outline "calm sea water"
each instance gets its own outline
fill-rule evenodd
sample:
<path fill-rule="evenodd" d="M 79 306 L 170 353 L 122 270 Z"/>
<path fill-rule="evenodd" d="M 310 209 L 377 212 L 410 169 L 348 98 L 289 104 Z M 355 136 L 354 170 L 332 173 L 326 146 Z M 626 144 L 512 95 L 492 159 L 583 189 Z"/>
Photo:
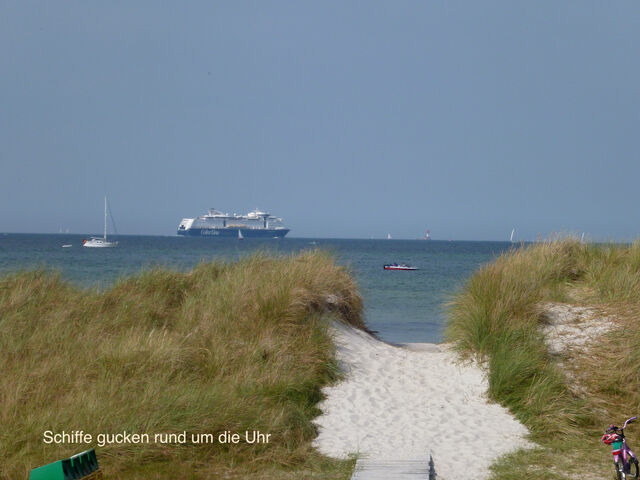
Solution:
<path fill-rule="evenodd" d="M 320 239 L 291 238 L 262 240 L 256 239 L 221 239 L 145 236 L 118 236 L 119 245 L 115 248 L 95 249 L 81 247 L 81 235 L 57 234 L 0 234 L 0 272 L 43 267 L 60 270 L 65 278 L 77 285 L 107 287 L 119 277 L 158 265 L 187 270 L 202 260 L 218 259 L 233 260 L 262 249 L 278 253 L 293 253 L 308 249 L 320 248 L 330 250 L 341 264 L 348 265 L 358 281 L 364 299 L 366 319 L 370 327 L 384 339 L 391 342 L 441 342 L 445 318 L 444 305 L 449 295 L 456 291 L 473 270 L 512 246 L 506 242 L 488 242 L 400 240 Z M 410 264 L 419 267 L 418 271 L 383 271 L 383 264 L 393 262 Z M 71 244 L 72 248 L 62 248 L 62 244 Z"/>

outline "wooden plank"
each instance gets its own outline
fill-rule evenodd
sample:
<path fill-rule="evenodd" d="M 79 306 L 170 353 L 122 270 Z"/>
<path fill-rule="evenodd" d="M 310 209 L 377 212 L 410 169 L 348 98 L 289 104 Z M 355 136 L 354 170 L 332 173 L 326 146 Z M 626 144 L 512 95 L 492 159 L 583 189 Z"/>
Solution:
<path fill-rule="evenodd" d="M 373 458 L 358 458 L 353 475 L 350 480 L 435 480 L 435 471 L 430 464 L 432 461 L 425 459 L 401 460 L 380 460 Z"/>

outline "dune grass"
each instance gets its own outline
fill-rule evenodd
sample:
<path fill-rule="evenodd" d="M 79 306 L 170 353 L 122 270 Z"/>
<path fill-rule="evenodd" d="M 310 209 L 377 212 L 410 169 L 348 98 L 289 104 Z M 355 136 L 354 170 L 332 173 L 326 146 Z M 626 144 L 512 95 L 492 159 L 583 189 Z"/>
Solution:
<path fill-rule="evenodd" d="M 447 336 L 462 354 L 486 362 L 489 370 L 489 397 L 508 407 L 531 431 L 532 439 L 540 448 L 515 453 L 500 460 L 494 467 L 494 478 L 502 480 L 520 478 L 556 479 L 573 478 L 610 478 L 613 473 L 611 451 L 598 441 L 607 424 L 621 422 L 640 411 L 640 241 L 630 245 L 605 245 L 583 244 L 571 238 L 525 246 L 509 251 L 475 273 L 450 303 Z M 541 330 L 545 322 L 544 307 L 545 302 L 561 302 L 592 307 L 610 320 L 612 329 L 585 351 L 568 353 L 560 359 L 549 354 Z M 640 449 L 640 429 L 634 425 L 628 431 L 629 442 Z"/>
<path fill-rule="evenodd" d="M 312 252 L 290 257 L 272 258 L 259 254 L 235 263 L 205 263 L 186 274 L 160 268 L 122 279 L 107 291 L 83 290 L 70 285 L 57 274 L 42 270 L 9 274 L 0 279 L 0 480 L 27 478 L 30 469 L 71 455 L 95 445 L 44 445 L 43 431 L 82 430 L 90 434 L 127 432 L 148 433 L 208 433 L 258 431 L 272 434 L 268 444 L 147 444 L 95 447 L 106 478 L 146 479 L 263 478 L 267 479 L 348 478 L 354 463 L 331 460 L 316 453 L 310 442 L 317 433 L 311 421 L 317 414 L 322 387 L 339 378 L 326 321 L 332 318 L 364 329 L 361 298 L 348 272 L 324 253 Z"/>

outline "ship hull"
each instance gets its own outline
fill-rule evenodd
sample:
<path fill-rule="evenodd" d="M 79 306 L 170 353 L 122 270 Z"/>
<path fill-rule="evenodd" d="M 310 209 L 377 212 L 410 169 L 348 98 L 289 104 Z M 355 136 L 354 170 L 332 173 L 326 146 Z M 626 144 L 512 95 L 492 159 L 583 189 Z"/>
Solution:
<path fill-rule="evenodd" d="M 288 229 L 273 229 L 233 228 L 190 228 L 188 229 L 179 229 L 176 234 L 183 236 L 208 237 L 215 238 L 238 238 L 240 237 L 238 233 L 240 231 L 243 238 L 284 238 L 290 230 Z"/>

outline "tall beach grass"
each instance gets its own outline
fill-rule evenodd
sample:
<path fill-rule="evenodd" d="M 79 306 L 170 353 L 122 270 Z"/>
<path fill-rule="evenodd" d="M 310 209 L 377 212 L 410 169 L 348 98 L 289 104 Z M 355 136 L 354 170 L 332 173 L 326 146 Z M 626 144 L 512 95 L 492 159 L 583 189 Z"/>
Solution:
<path fill-rule="evenodd" d="M 532 438 L 540 447 L 529 451 L 522 451 L 496 462 L 494 473 L 498 479 L 525 478 L 573 479 L 578 472 L 584 478 L 608 478 L 611 474 L 611 453 L 598 441 L 604 427 L 640 412 L 640 242 L 629 245 L 603 244 L 583 244 L 574 239 L 566 238 L 515 248 L 478 270 L 450 303 L 447 337 L 462 354 L 486 363 L 488 368 L 489 396 L 510 409 L 531 430 Z M 546 302 L 561 302 L 590 307 L 611 323 L 611 329 L 587 349 L 558 357 L 549 354 L 541 329 L 546 324 L 545 307 Z M 640 445 L 640 433 L 634 434 L 634 427 L 629 429 L 630 443 Z"/>
<path fill-rule="evenodd" d="M 122 279 L 105 292 L 75 288 L 56 274 L 44 270 L 6 274 L 0 280 L 0 480 L 26 479 L 30 469 L 87 449 L 87 445 L 48 445 L 43 442 L 43 431 L 82 430 L 90 434 L 127 432 L 150 433 L 207 433 L 259 431 L 272 434 L 268 444 L 177 444 L 109 445 L 96 450 L 106 478 L 146 479 L 183 478 L 348 478 L 353 462 L 332 461 L 317 454 L 310 443 L 316 433 L 311 419 L 319 413 L 315 404 L 321 399 L 321 388 L 339 377 L 328 332 L 328 320 L 338 320 L 364 329 L 361 298 L 349 273 L 321 251 L 274 259 L 261 254 L 233 263 L 203 263 L 186 274 L 160 268 Z"/>

